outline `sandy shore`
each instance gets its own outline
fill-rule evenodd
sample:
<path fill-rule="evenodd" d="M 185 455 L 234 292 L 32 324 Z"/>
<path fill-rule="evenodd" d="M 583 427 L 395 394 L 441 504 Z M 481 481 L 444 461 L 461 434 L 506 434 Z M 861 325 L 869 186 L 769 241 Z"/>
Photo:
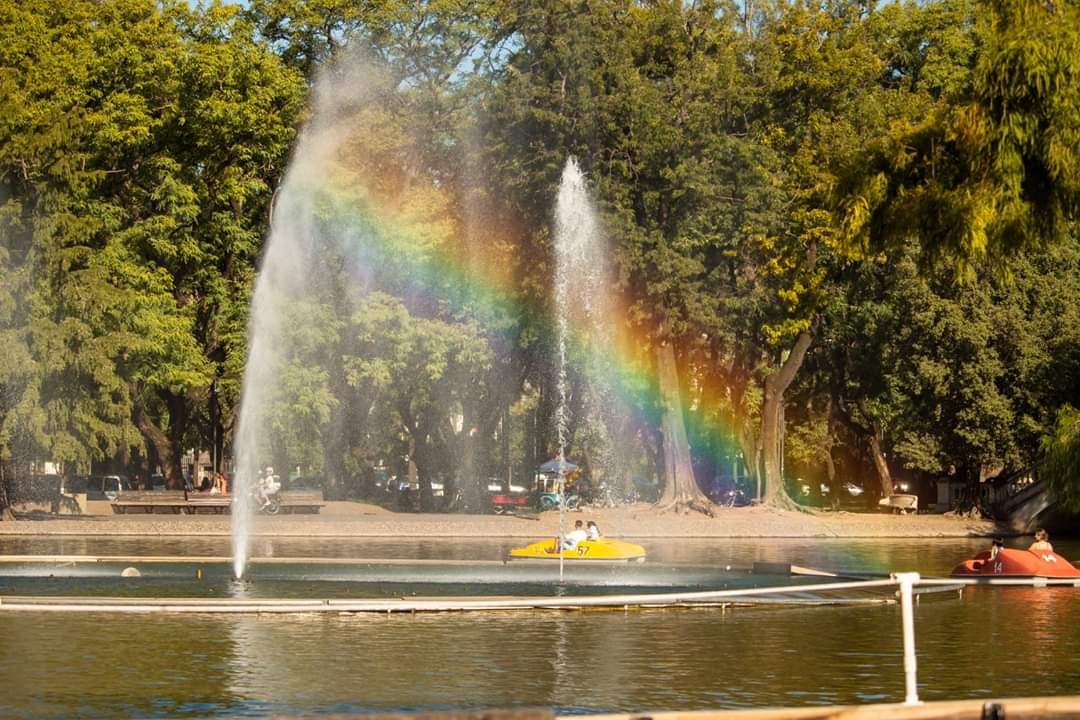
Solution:
<path fill-rule="evenodd" d="M 987 537 L 1001 531 L 992 522 L 930 514 L 901 516 L 874 513 L 778 511 L 760 507 L 717 508 L 713 519 L 698 513 L 682 514 L 658 512 L 646 504 L 606 509 L 590 509 L 567 513 L 568 524 L 577 519 L 596 520 L 605 534 L 615 537 L 646 538 L 825 538 L 829 537 L 912 538 Z M 289 537 L 530 537 L 556 535 L 560 524 L 557 511 L 527 517 L 482 515 L 394 513 L 375 505 L 352 502 L 329 502 L 318 515 L 257 516 L 253 533 L 258 536 Z M 86 515 L 75 517 L 38 517 L 0 523 L 0 535 L 219 536 L 231 534 L 229 515 L 170 515 L 162 514 L 112 515 L 108 504 L 91 502 Z"/>

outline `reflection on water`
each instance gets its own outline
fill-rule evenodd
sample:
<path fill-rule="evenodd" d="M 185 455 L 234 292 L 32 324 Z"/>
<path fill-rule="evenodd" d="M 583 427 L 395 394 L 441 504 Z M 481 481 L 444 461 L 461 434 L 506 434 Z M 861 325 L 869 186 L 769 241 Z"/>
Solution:
<path fill-rule="evenodd" d="M 550 705 L 563 709 L 625 711 L 886 701 L 901 700 L 903 693 L 898 611 L 894 607 L 760 609 L 614 613 L 495 613 L 435 616 L 297 616 L 191 617 L 0 615 L 0 631 L 7 640 L 0 651 L 0 668 L 11 683 L 0 702 L 0 714 L 63 718 L 81 714 L 151 714 L 200 715 L 234 713 L 385 710 L 401 708 Z M 924 699 L 1075 693 L 1080 689 L 1080 662 L 1075 653 L 1075 608 L 1068 611 L 1052 637 L 1032 638 L 1001 622 L 1003 613 L 1024 610 L 1033 590 L 978 591 L 961 601 L 922 604 L 917 611 L 921 692 Z"/>
<path fill-rule="evenodd" d="M 873 606 L 632 612 L 514 612 L 433 615 L 161 616 L 0 612 L 0 671 L 5 679 L 0 715 L 48 718 L 134 716 L 192 717 L 459 707 L 544 705 L 566 710 L 648 711 L 903 700 L 899 608 Z M 1070 588 L 969 588 L 962 598 L 920 603 L 915 610 L 922 699 L 1080 693 L 1080 591 Z M 650 562 L 748 565 L 754 561 L 780 561 L 853 570 L 915 569 L 939 575 L 984 543 L 830 541 L 649 543 Z M 372 558 L 374 552 L 411 556 L 408 544 L 349 542 L 341 551 Z M 296 556 L 327 555 L 320 542 L 274 542 L 274 553 Z M 484 546 L 463 542 L 454 552 L 475 553 Z M 258 592 L 257 582 L 230 592 Z M 1077 555 L 1065 542 L 1062 554 Z M 429 552 L 446 550 L 434 542 Z"/>

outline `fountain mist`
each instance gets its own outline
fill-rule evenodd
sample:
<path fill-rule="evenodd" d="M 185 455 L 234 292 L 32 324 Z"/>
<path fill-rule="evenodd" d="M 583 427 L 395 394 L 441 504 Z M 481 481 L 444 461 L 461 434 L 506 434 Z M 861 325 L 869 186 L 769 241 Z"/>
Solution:
<path fill-rule="evenodd" d="M 564 168 L 556 201 L 554 242 L 556 263 L 555 302 L 558 337 L 558 358 L 556 425 L 560 459 L 564 456 L 569 438 L 569 407 L 568 354 L 574 351 L 574 359 L 580 361 L 583 422 L 577 423 L 584 431 L 581 444 L 589 454 L 591 467 L 609 477 L 619 473 L 620 458 L 613 441 L 612 427 L 619 419 L 621 410 L 613 389 L 607 358 L 613 350 L 615 322 L 612 299 L 612 274 L 607 243 L 602 233 L 597 213 L 590 200 L 586 180 L 575 159 L 570 157 Z"/>
<path fill-rule="evenodd" d="M 302 332 L 303 322 L 296 319 L 310 299 L 325 295 L 327 254 L 341 258 L 353 276 L 362 275 L 363 258 L 345 251 L 343 244 L 355 239 L 357 229 L 335 224 L 332 211 L 328 213 L 327 187 L 352 127 L 350 120 L 369 92 L 370 83 L 359 66 L 350 70 L 337 69 L 318 83 L 313 118 L 302 132 L 287 173 L 275 197 L 270 230 L 261 262 L 250 312 L 248 357 L 245 367 L 237 429 L 234 440 L 235 452 L 232 521 L 232 548 L 235 576 L 242 577 L 248 560 L 250 533 L 253 513 L 252 484 L 261 465 L 268 465 L 274 393 L 280 384 L 283 365 L 289 360 L 298 330 Z"/>

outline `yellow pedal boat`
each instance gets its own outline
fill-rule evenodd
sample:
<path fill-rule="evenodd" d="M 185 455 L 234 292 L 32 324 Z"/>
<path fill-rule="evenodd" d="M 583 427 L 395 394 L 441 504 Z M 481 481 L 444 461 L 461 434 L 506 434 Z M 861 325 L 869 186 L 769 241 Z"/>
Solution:
<path fill-rule="evenodd" d="M 565 561 L 616 562 L 644 561 L 646 553 L 643 547 L 636 544 L 608 538 L 600 538 L 595 540 L 586 540 L 579 542 L 572 548 L 564 548 L 561 555 Z M 560 554 L 556 539 L 547 539 L 530 544 L 525 547 L 512 549 L 509 554 L 510 560 L 559 560 Z"/>

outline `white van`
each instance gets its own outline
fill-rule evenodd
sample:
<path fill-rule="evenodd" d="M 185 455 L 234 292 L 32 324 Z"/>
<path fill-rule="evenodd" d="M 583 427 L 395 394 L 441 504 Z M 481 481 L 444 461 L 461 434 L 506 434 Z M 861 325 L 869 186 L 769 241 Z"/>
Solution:
<path fill-rule="evenodd" d="M 114 500 L 124 492 L 131 490 L 131 486 L 126 476 L 116 475 L 105 475 L 103 476 L 92 476 L 86 479 L 86 491 L 88 500 Z"/>

